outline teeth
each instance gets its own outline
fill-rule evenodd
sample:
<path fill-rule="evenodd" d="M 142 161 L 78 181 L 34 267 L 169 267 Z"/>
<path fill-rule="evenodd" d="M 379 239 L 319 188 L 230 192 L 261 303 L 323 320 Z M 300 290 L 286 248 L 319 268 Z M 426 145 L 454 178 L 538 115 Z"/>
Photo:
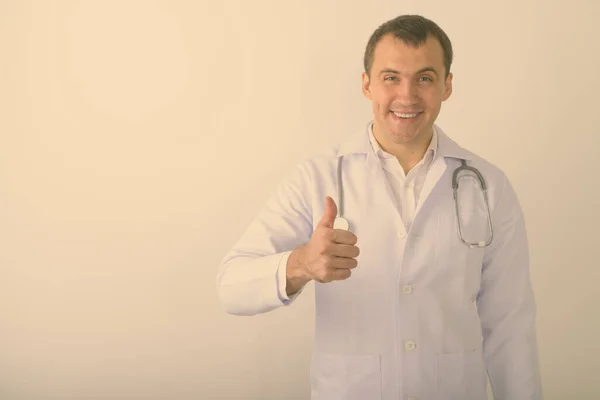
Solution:
<path fill-rule="evenodd" d="M 393 112 L 397 117 L 404 118 L 411 118 L 415 117 L 420 113 L 410 113 L 412 114 L 401 113 Z"/>

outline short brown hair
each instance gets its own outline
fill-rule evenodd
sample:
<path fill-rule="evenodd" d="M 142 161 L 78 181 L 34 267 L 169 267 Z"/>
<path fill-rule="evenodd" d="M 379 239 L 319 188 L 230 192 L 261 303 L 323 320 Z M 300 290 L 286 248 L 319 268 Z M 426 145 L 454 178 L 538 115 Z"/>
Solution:
<path fill-rule="evenodd" d="M 365 50 L 364 59 L 364 70 L 370 77 L 371 69 L 373 63 L 375 47 L 384 36 L 391 34 L 396 38 L 414 46 L 418 46 L 425 42 L 428 37 L 431 36 L 437 39 L 441 45 L 444 55 L 444 61 L 446 77 L 448 76 L 453 58 L 453 52 L 451 42 L 445 32 L 434 22 L 426 18 L 419 15 L 401 15 L 382 24 L 374 31 L 369 40 Z"/>

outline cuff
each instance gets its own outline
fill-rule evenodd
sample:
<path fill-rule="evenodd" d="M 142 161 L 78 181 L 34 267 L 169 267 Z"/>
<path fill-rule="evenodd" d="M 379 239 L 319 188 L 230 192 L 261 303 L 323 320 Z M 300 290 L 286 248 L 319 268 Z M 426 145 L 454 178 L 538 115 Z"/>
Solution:
<path fill-rule="evenodd" d="M 289 305 L 302 292 L 304 288 L 302 288 L 295 293 L 291 296 L 288 296 L 286 291 L 287 283 L 287 263 L 292 251 L 286 251 L 280 259 L 278 268 L 276 272 L 276 276 L 277 288 L 279 298 L 284 305 Z"/>

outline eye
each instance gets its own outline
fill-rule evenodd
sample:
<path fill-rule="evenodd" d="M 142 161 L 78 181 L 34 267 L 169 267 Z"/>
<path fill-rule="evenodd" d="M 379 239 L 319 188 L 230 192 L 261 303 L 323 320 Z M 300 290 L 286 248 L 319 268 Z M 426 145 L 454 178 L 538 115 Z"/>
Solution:
<path fill-rule="evenodd" d="M 430 77 L 426 76 L 423 76 L 419 78 L 419 82 L 431 82 L 433 81 Z"/>
<path fill-rule="evenodd" d="M 397 77 L 393 76 L 386 76 L 384 79 L 384 81 L 397 81 Z"/>

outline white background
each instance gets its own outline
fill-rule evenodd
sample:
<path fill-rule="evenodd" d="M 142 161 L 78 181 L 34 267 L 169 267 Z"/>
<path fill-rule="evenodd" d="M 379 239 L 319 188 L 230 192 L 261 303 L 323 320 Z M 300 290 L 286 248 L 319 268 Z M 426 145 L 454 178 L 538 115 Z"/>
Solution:
<path fill-rule="evenodd" d="M 254 317 L 227 316 L 216 299 L 215 277 L 217 266 L 283 177 L 298 163 L 363 128 L 371 117 L 370 103 L 360 95 L 361 58 L 370 33 L 381 23 L 402 13 L 420 13 L 437 22 L 449 35 L 455 48 L 454 93 L 444 105 L 437 123 L 455 140 L 501 167 L 515 186 L 526 215 L 531 243 L 532 276 L 539 310 L 539 338 L 545 399 L 600 399 L 600 332 L 599 159 L 600 48 L 597 27 L 600 4 L 595 0 L 549 1 L 320 1 L 18 1 L 0 0 L 0 398 L 4 400 L 71 399 L 308 399 L 308 364 L 313 338 L 313 291 L 311 285 L 293 307 Z"/>

